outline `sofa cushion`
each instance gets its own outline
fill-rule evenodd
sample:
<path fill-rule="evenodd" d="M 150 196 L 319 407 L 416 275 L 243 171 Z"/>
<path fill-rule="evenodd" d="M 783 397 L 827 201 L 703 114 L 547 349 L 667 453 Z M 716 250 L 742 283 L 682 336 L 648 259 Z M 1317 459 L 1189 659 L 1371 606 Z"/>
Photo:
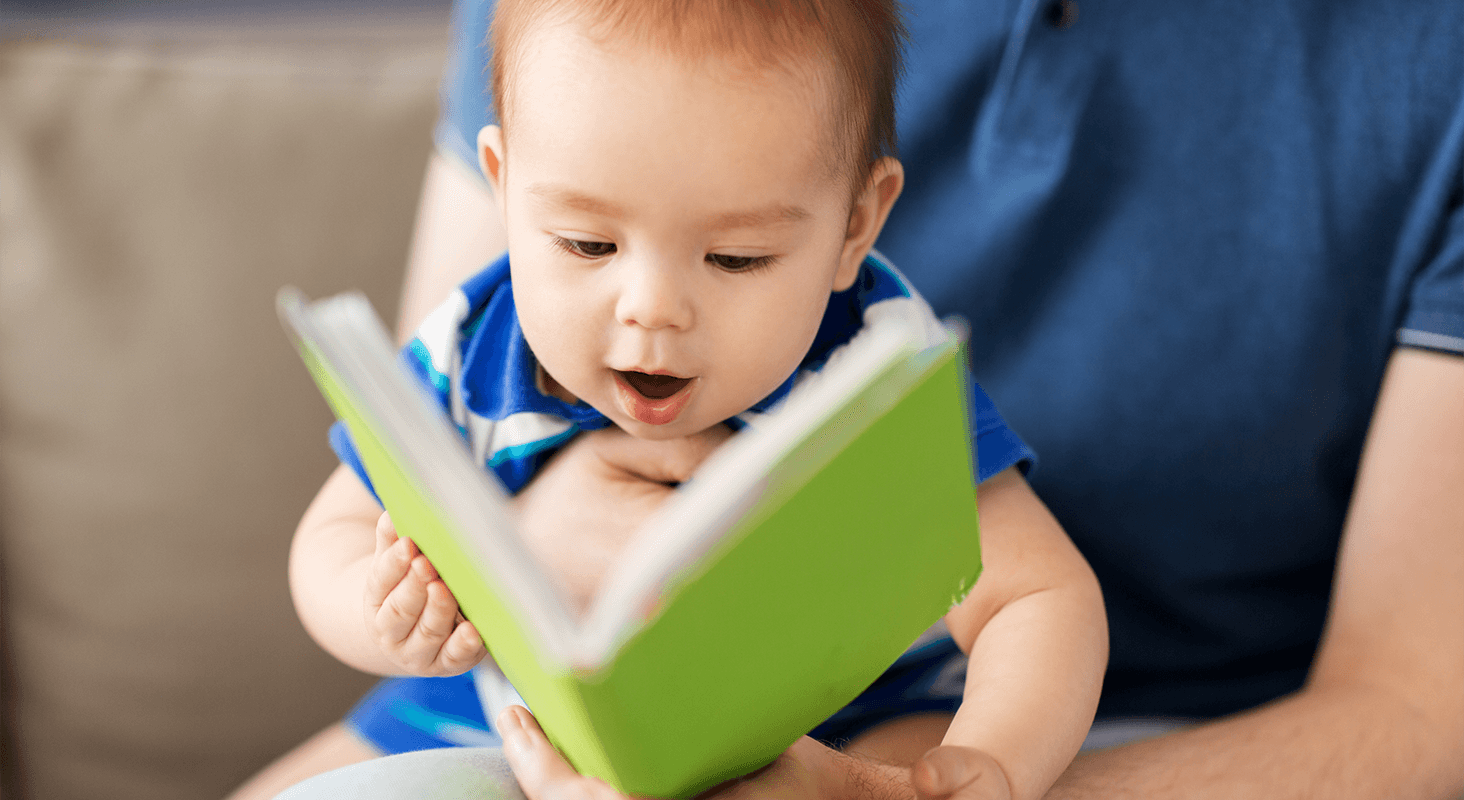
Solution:
<path fill-rule="evenodd" d="M 201 798 L 221 795 L 264 763 L 342 714 L 372 681 L 333 662 L 307 638 L 293 613 L 286 584 L 286 551 L 300 513 L 335 462 L 324 437 L 330 417 L 276 321 L 273 295 L 288 282 L 315 296 L 359 286 L 386 316 L 393 313 L 433 120 L 446 39 L 446 17 L 421 26 L 356 23 L 350 31 L 282 29 L 241 35 L 192 31 L 176 37 L 150 30 L 83 42 L 38 38 L 0 43 L 0 439 L 0 552 L 3 556 L 7 798 Z"/>

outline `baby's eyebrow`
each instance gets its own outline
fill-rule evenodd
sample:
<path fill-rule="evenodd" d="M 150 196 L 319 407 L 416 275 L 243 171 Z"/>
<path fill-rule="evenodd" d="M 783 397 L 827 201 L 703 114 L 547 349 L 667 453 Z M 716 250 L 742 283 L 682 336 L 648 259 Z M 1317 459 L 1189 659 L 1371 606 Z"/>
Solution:
<path fill-rule="evenodd" d="M 552 184 L 533 184 L 526 188 L 527 193 L 534 195 L 552 203 L 573 209 L 602 216 L 615 217 L 625 217 L 625 210 L 615 203 Z"/>
<path fill-rule="evenodd" d="M 760 209 L 729 212 L 714 216 L 710 221 L 711 228 L 721 230 L 746 229 L 801 221 L 812 217 L 811 213 L 802 207 L 794 205 L 774 205 Z M 539 183 L 527 186 L 527 193 L 559 206 L 607 217 L 624 218 L 629 214 L 623 207 L 611 201 L 585 194 L 560 185 Z"/>
<path fill-rule="evenodd" d="M 811 214 L 801 207 L 789 205 L 778 205 L 758 210 L 726 213 L 715 217 L 712 222 L 714 228 L 723 230 L 761 227 L 781 223 L 798 222 L 809 218 Z"/>

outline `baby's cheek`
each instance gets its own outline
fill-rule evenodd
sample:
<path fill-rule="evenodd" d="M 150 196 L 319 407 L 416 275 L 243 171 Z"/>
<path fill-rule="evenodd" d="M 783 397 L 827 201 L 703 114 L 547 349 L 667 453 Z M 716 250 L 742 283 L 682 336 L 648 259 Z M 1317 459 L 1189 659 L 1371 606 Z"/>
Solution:
<path fill-rule="evenodd" d="M 793 307 L 782 309 L 768 318 L 749 324 L 744 330 L 756 332 L 753 340 L 747 342 L 748 346 L 741 348 L 739 354 L 744 363 L 742 368 L 747 380 L 765 388 L 764 394 L 772 391 L 794 372 L 810 349 L 822 315 L 822 308 Z"/>
<path fill-rule="evenodd" d="M 734 373 L 728 376 L 739 396 L 732 405 L 737 406 L 729 416 L 734 416 L 765 398 L 780 386 L 796 370 L 808 348 L 789 348 L 787 342 L 764 342 L 739 352 L 738 364 Z"/>
<path fill-rule="evenodd" d="M 574 366 L 589 356 L 589 334 L 593 329 L 592 323 L 576 305 L 573 295 L 560 295 L 557 302 L 533 293 L 520 294 L 516 292 L 515 296 L 520 325 L 532 351 L 550 373 L 562 382 L 572 382 Z"/>

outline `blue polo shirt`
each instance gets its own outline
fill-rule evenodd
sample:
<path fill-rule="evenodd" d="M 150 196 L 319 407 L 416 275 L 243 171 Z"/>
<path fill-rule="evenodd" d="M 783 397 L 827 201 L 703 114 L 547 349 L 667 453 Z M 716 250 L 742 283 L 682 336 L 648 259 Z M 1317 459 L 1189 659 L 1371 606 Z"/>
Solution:
<path fill-rule="evenodd" d="M 1099 714 L 1211 716 L 1250 707 L 1300 687 L 1319 641 L 1345 512 L 1385 362 L 1396 345 L 1464 352 L 1464 1 L 1235 0 L 1177 3 L 1166 0 L 906 0 L 910 40 L 898 112 L 900 153 L 909 181 L 878 244 L 939 312 L 969 319 L 973 374 L 1043 461 L 1031 481 L 1088 558 L 1105 590 L 1113 646 Z M 492 105 L 484 89 L 488 3 L 460 2 L 455 11 L 456 52 L 444 82 L 438 148 L 476 171 L 474 143 Z"/>

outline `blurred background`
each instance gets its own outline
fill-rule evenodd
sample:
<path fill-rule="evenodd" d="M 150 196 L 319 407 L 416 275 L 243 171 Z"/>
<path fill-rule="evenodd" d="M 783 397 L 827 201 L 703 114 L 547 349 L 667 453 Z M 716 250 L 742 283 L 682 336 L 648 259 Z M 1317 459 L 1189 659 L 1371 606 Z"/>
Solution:
<path fill-rule="evenodd" d="M 3 795 L 7 800 L 219 798 L 261 765 L 341 715 L 372 681 L 335 663 L 308 639 L 291 610 L 285 564 L 294 523 L 334 462 L 325 438 L 329 415 L 276 321 L 272 300 L 281 284 L 296 284 L 313 296 L 359 287 L 392 319 L 429 143 L 451 14 L 447 2 L 50 2 L 6 0 L 0 6 L 0 616 Z"/>

